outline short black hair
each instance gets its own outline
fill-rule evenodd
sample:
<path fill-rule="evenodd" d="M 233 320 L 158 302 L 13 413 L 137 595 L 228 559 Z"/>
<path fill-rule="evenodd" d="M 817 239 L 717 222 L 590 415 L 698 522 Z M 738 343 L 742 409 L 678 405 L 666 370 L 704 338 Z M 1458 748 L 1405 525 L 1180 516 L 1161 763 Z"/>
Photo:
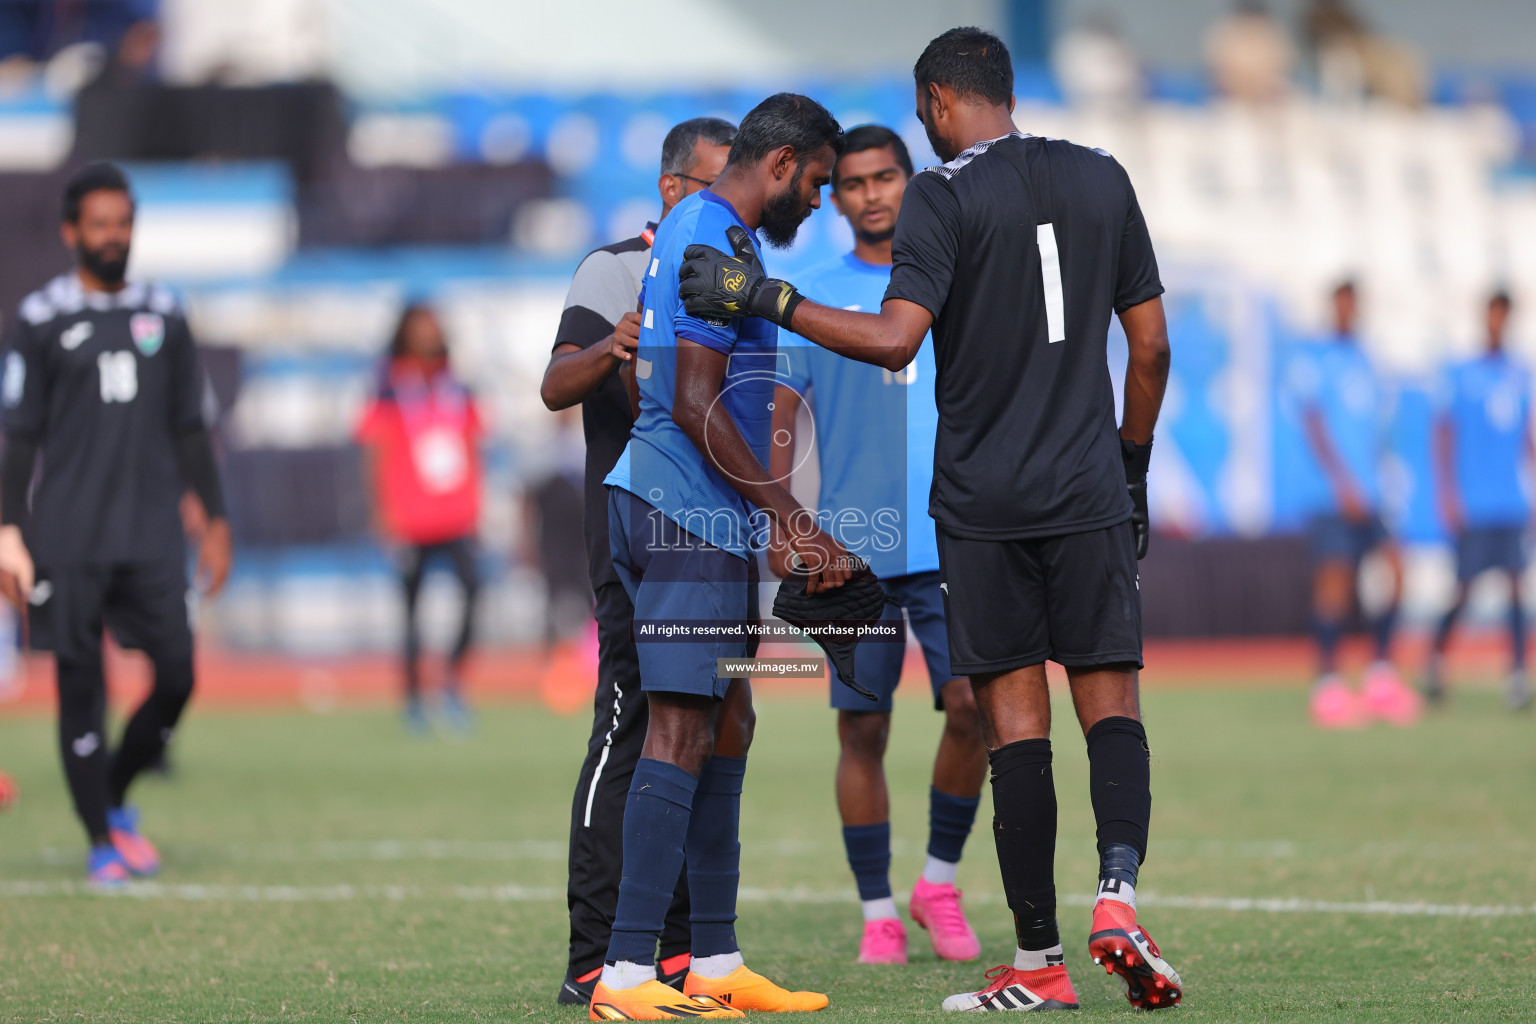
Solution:
<path fill-rule="evenodd" d="M 1332 293 L 1335 297 L 1345 293 L 1353 294 L 1357 292 L 1357 284 L 1353 278 L 1345 278 L 1337 283 Z"/>
<path fill-rule="evenodd" d="M 131 188 L 124 172 L 114 164 L 104 161 L 88 163 L 69 178 L 64 191 L 62 206 L 62 217 L 65 222 L 73 223 L 78 222 L 83 198 L 90 193 L 98 191 L 120 191 L 132 198 Z"/>
<path fill-rule="evenodd" d="M 913 71 L 917 87 L 925 93 L 931 83 L 946 86 L 963 98 L 979 98 L 998 106 L 1007 106 L 1013 94 L 1013 69 L 1010 55 L 1003 41 L 993 34 L 977 27 L 960 27 L 945 32 L 931 41 L 916 62 Z"/>
<path fill-rule="evenodd" d="M 801 161 L 823 146 L 830 146 L 836 155 L 842 153 L 844 137 L 840 125 L 823 106 L 806 96 L 785 92 L 770 96 L 755 107 L 743 118 L 728 156 L 728 165 L 754 165 L 770 152 L 786 145 L 791 146 Z"/>
<path fill-rule="evenodd" d="M 908 149 L 901 137 L 891 129 L 881 125 L 869 124 L 855 127 L 846 133 L 840 158 L 856 153 L 876 149 L 891 148 L 898 164 L 910 179 L 914 170 Z M 834 189 L 838 181 L 837 166 L 833 168 L 831 179 Z"/>
<path fill-rule="evenodd" d="M 1509 291 L 1503 288 L 1499 288 L 1493 292 L 1489 299 L 1488 303 L 1489 307 L 1500 306 L 1507 310 L 1511 309 L 1513 305 L 1512 297 Z"/>
<path fill-rule="evenodd" d="M 736 126 L 725 120 L 714 117 L 698 117 L 681 122 L 668 131 L 663 143 L 661 154 L 661 174 L 686 174 L 692 163 L 694 150 L 698 142 L 702 140 L 716 146 L 729 146 L 734 142 L 737 132 Z"/>

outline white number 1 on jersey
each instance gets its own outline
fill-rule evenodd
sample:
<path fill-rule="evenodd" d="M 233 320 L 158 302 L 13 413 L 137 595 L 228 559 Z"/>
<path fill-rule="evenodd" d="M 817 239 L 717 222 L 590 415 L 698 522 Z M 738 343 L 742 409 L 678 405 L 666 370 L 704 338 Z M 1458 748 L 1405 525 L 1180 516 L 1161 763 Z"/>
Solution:
<path fill-rule="evenodd" d="M 128 403 L 136 397 L 138 386 L 136 357 L 132 351 L 101 352 L 97 358 L 100 381 L 100 395 L 103 403 Z"/>
<path fill-rule="evenodd" d="M 1042 279 L 1046 309 L 1049 343 L 1064 341 L 1066 335 L 1062 273 L 1058 245 L 1053 223 L 1037 224 L 1037 242 L 1041 259 Z"/>

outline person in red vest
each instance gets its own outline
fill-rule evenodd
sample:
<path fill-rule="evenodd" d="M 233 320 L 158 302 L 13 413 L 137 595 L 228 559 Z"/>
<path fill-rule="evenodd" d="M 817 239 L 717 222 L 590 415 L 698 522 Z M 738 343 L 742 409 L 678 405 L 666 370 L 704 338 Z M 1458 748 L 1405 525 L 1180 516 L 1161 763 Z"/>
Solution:
<path fill-rule="evenodd" d="M 470 649 L 479 584 L 475 539 L 480 508 L 481 468 L 477 446 L 483 430 L 473 395 L 451 370 L 446 336 L 435 310 L 423 303 L 412 303 L 402 313 L 380 370 L 377 390 L 357 427 L 356 438 L 364 448 L 364 472 L 379 536 L 396 552 L 407 608 L 404 643 L 405 717 L 411 730 L 426 731 L 429 727 L 421 694 L 420 647 L 416 610 L 423 576 L 430 561 L 447 559 L 464 591 L 462 616 L 442 689 L 441 708 L 450 727 L 467 728 L 468 717 L 461 686 L 463 665 Z"/>

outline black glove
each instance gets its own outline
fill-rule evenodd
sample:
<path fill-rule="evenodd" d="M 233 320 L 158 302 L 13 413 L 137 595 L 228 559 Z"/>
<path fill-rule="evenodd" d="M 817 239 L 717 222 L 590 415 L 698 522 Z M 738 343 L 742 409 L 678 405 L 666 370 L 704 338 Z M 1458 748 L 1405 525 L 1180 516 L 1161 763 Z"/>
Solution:
<path fill-rule="evenodd" d="M 807 594 L 808 573 L 801 565 L 794 568 L 782 581 L 774 601 L 773 612 L 776 617 L 805 631 L 827 654 L 842 682 L 870 701 L 878 703 L 879 697 L 856 681 L 853 670 L 855 649 L 865 630 L 881 619 L 886 603 L 890 601 L 872 570 L 856 556 L 852 556 L 857 564 L 848 580 L 841 586 L 814 594 Z"/>
<path fill-rule="evenodd" d="M 735 255 L 728 255 L 708 245 L 697 244 L 687 247 L 680 273 L 679 295 L 688 314 L 713 323 L 722 323 L 733 317 L 758 316 L 788 330 L 794 309 L 804 298 L 789 282 L 767 277 L 747 231 L 733 224 L 726 231 Z"/>
<path fill-rule="evenodd" d="M 1150 529 L 1147 494 L 1147 480 L 1152 444 L 1152 438 L 1143 446 L 1123 437 L 1119 440 L 1129 493 L 1133 503 L 1133 511 L 1130 519 L 1136 544 L 1136 556 L 1139 561 L 1146 556 L 1149 547 Z"/>

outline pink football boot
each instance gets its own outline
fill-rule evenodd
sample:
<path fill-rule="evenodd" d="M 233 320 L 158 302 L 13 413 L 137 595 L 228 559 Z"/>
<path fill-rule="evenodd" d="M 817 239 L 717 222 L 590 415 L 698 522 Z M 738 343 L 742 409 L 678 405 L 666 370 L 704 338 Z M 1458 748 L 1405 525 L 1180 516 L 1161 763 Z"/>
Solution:
<path fill-rule="evenodd" d="M 906 964 L 908 943 L 906 931 L 900 920 L 893 918 L 883 918 L 865 922 L 857 963 L 865 964 Z"/>
<path fill-rule="evenodd" d="M 965 961 L 979 959 L 981 950 L 978 938 L 966 919 L 962 906 L 962 892 L 952 884 L 936 884 L 919 877 L 912 892 L 909 908 L 913 921 L 928 931 L 936 954 L 944 960 Z"/>

